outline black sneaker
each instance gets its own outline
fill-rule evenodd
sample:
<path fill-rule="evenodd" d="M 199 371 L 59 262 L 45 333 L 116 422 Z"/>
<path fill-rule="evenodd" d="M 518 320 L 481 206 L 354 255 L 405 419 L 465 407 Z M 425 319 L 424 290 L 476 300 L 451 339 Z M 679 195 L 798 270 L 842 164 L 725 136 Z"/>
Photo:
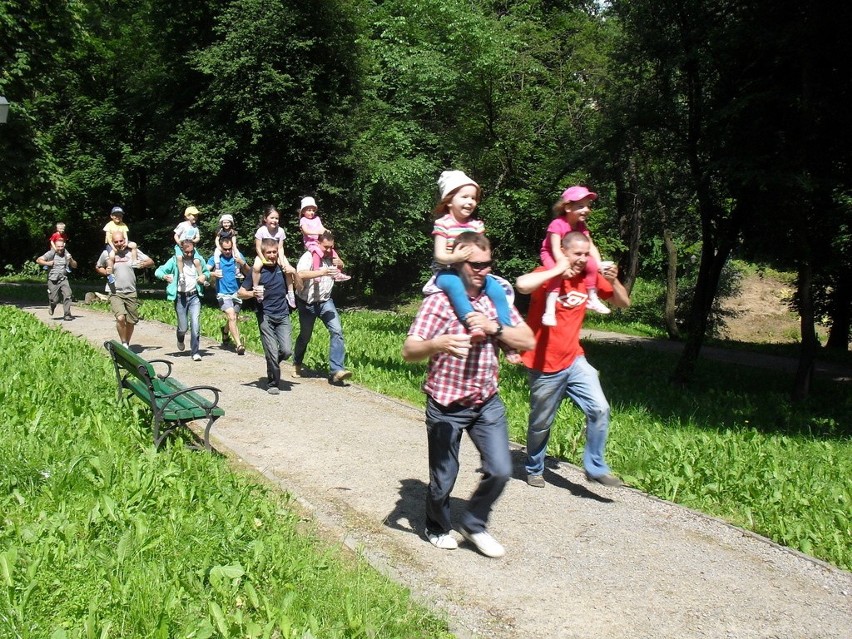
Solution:
<path fill-rule="evenodd" d="M 621 479 L 612 474 L 608 474 L 596 477 L 592 476 L 586 471 L 585 476 L 588 481 L 600 483 L 600 484 L 611 487 L 620 487 L 625 485 Z"/>
<path fill-rule="evenodd" d="M 184 339 L 178 337 L 177 342 L 177 348 L 180 352 L 185 350 L 185 344 Z"/>
<path fill-rule="evenodd" d="M 54 313 L 56 306 L 55 304 L 50 304 L 49 307 L 49 315 L 52 317 Z"/>
<path fill-rule="evenodd" d="M 221 340 L 221 344 L 226 344 L 230 341 L 230 337 L 228 329 L 225 325 L 221 329 L 221 334 L 222 338 Z"/>

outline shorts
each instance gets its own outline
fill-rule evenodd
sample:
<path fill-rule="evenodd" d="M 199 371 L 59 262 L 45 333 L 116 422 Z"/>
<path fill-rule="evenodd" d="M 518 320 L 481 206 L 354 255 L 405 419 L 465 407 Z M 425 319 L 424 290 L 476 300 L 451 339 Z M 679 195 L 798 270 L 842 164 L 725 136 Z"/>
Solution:
<path fill-rule="evenodd" d="M 112 293 L 109 298 L 111 310 L 116 317 L 123 316 L 128 324 L 135 324 L 139 322 L 138 307 L 138 299 L 136 294 Z"/>
<path fill-rule="evenodd" d="M 217 303 L 220 310 L 225 311 L 229 309 L 233 309 L 237 312 L 241 311 L 242 300 L 235 295 L 233 296 L 228 295 L 226 296 L 217 296 Z"/>

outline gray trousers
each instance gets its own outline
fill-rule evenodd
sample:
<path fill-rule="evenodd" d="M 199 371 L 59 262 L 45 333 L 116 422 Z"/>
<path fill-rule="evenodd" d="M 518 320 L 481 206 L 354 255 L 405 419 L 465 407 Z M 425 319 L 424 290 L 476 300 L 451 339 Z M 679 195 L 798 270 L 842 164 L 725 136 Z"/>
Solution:
<path fill-rule="evenodd" d="M 47 280 L 49 302 L 51 307 L 55 307 L 62 303 L 64 311 L 66 317 L 71 315 L 71 306 L 72 292 L 67 278 L 63 278 L 58 281 Z"/>

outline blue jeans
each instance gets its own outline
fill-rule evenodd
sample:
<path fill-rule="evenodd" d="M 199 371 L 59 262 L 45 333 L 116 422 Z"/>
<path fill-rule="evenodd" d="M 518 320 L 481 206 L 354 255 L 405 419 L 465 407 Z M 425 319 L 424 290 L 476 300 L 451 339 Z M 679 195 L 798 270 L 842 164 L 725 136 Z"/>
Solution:
<path fill-rule="evenodd" d="M 592 477 L 599 477 L 610 473 L 610 469 L 603 457 L 609 428 L 610 408 L 600 384 L 597 370 L 590 365 L 584 356 L 580 356 L 566 369 L 553 373 L 546 373 L 529 369 L 530 411 L 527 435 L 527 454 L 526 471 L 528 475 L 539 475 L 543 473 L 546 449 L 555 415 L 563 399 L 569 397 L 576 402 L 586 416 L 586 441 L 583 459 L 584 470 Z"/>
<path fill-rule="evenodd" d="M 268 385 L 278 387 L 280 380 L 280 362 L 288 358 L 292 354 L 291 325 L 289 314 L 282 316 L 271 316 L 262 312 L 257 312 L 257 318 L 261 340 L 267 367 Z"/>
<path fill-rule="evenodd" d="M 200 325 L 200 320 L 201 299 L 197 293 L 192 293 L 188 294 L 178 293 L 175 302 L 175 310 L 177 318 L 177 340 L 183 342 L 186 333 L 189 327 L 191 337 L 190 340 L 190 350 L 193 355 L 199 351 Z"/>
<path fill-rule="evenodd" d="M 463 321 L 466 316 L 474 310 L 466 291 L 464 284 L 456 271 L 452 269 L 445 269 L 436 274 L 435 285 L 447 295 L 459 320 Z M 497 313 L 498 322 L 504 326 L 512 326 L 511 313 L 505 290 L 493 277 L 485 276 L 483 292 L 492 302 Z"/>
<path fill-rule="evenodd" d="M 462 432 L 466 430 L 480 454 L 482 479 L 470 499 L 460 524 L 465 530 L 474 533 L 486 530 L 488 519 L 494 504 L 502 492 L 512 473 L 512 467 L 508 439 L 508 430 L 505 407 L 499 395 L 495 394 L 483 404 L 475 407 L 466 407 L 456 404 L 446 407 L 427 397 L 426 420 L 430 479 L 426 499 L 426 530 L 438 534 L 447 532 L 451 529 L 450 498 L 459 470 L 459 452 Z"/>
<path fill-rule="evenodd" d="M 341 323 L 339 315 L 332 299 L 311 304 L 307 303 L 297 296 L 296 298 L 300 324 L 300 332 L 296 341 L 294 363 L 301 365 L 313 332 L 314 325 L 317 318 L 321 319 L 330 334 L 329 359 L 329 375 L 332 376 L 337 372 L 344 369 L 345 346 Z"/>

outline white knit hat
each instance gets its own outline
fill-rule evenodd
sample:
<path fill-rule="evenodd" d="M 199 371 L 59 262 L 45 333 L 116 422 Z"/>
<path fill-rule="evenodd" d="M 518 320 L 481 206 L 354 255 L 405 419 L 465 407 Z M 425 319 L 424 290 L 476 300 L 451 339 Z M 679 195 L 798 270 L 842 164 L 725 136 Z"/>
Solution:
<path fill-rule="evenodd" d="M 462 186 L 472 185 L 479 189 L 479 185 L 465 174 L 463 171 L 458 170 L 442 171 L 438 180 L 438 184 L 442 200 L 451 192 Z"/>
<path fill-rule="evenodd" d="M 234 221 L 232 214 L 222 214 L 219 221 L 221 223 L 225 221 L 230 221 L 233 225 Z"/>
<path fill-rule="evenodd" d="M 299 209 L 300 215 L 304 209 L 310 206 L 317 208 L 316 202 L 314 198 L 309 196 L 301 198 L 300 211 Z"/>

